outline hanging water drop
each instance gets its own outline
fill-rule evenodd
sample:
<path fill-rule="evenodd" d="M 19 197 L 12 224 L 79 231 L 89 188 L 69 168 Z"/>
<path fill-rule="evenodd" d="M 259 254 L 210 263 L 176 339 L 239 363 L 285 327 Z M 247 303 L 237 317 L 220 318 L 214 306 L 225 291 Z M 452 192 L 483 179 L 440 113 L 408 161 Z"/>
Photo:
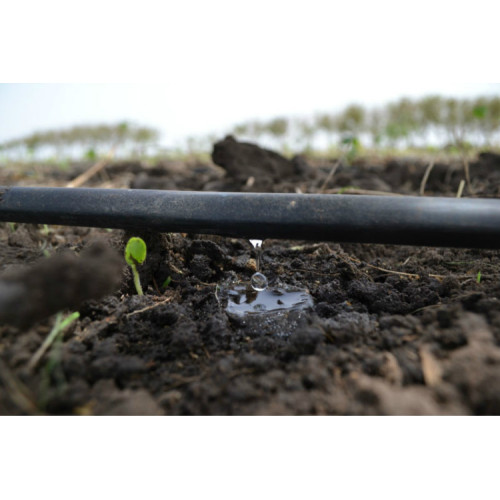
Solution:
<path fill-rule="evenodd" d="M 262 240 L 255 239 L 251 239 L 249 240 L 252 245 L 254 249 L 261 248 L 262 246 Z"/>
<path fill-rule="evenodd" d="M 256 259 L 256 271 L 259 272 L 261 268 L 260 265 L 261 260 L 262 246 L 263 240 L 253 239 L 249 240 L 253 247 L 255 251 Z"/>
<path fill-rule="evenodd" d="M 251 283 L 252 288 L 256 291 L 262 291 L 266 289 L 268 285 L 268 281 L 266 276 L 259 272 L 257 272 L 252 275 L 250 283 Z"/>

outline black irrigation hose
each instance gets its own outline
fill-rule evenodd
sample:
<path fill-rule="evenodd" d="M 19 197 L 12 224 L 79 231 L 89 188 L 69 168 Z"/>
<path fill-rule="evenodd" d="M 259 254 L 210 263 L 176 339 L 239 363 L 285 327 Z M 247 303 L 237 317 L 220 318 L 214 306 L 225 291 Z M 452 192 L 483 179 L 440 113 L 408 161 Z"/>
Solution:
<path fill-rule="evenodd" d="M 304 240 L 374 243 L 479 248 L 500 248 L 500 199 L 465 199 L 422 197 L 394 197 L 342 195 L 234 193 L 140 190 L 96 189 L 89 188 L 0 187 L 0 221 L 130 229 L 147 229 L 163 232 L 197 233 L 260 239 L 273 238 Z"/>

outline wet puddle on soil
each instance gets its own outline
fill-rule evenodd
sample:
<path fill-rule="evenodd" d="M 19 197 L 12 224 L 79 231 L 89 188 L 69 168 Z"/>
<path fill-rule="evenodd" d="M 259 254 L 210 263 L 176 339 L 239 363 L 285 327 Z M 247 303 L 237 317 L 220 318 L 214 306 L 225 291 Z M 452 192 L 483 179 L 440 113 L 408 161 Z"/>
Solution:
<path fill-rule="evenodd" d="M 241 318 L 258 315 L 269 315 L 291 311 L 297 311 L 310 308 L 314 305 L 312 297 L 307 290 L 290 287 L 266 287 L 265 289 L 253 288 L 253 286 L 244 284 L 237 284 L 225 290 L 225 294 L 227 298 L 226 312 L 229 316 Z"/>
<path fill-rule="evenodd" d="M 288 313 L 298 311 L 298 312 L 312 308 L 314 304 L 313 299 L 307 290 L 289 286 L 268 286 L 268 279 L 260 270 L 260 265 L 263 240 L 249 240 L 256 253 L 256 272 L 252 276 L 249 283 L 234 283 L 221 289 L 225 304 L 225 311 L 228 316 L 244 323 L 248 319 L 256 320 L 260 318 L 281 320 L 286 320 Z"/>

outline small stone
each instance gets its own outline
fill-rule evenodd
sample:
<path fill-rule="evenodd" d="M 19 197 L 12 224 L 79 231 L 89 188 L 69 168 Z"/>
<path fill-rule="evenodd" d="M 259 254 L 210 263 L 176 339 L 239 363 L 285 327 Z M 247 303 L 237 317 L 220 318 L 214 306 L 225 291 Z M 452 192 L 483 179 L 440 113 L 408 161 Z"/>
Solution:
<path fill-rule="evenodd" d="M 257 271 L 257 264 L 255 259 L 251 258 L 252 259 L 248 259 L 245 266 L 247 269 L 252 271 L 255 272 Z"/>

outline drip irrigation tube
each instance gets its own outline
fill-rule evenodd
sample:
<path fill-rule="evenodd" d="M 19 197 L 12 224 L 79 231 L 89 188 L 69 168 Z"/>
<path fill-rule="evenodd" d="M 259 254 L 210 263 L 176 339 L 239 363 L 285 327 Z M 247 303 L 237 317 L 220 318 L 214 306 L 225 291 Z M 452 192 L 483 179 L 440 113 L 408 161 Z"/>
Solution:
<path fill-rule="evenodd" d="M 147 229 L 163 232 L 183 232 L 259 239 L 274 238 L 304 240 L 479 248 L 500 248 L 500 199 L 469 199 L 418 197 L 393 197 L 346 195 L 231 193 L 80 188 L 16 187 L 0 187 L 0 221 L 142 230 Z"/>

